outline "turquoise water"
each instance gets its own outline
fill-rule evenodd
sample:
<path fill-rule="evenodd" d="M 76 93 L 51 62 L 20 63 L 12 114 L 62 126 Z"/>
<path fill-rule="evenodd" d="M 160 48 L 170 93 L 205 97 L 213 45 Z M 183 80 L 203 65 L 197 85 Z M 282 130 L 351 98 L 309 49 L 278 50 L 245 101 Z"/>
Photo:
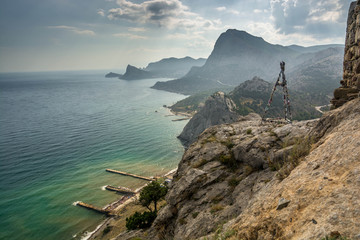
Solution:
<path fill-rule="evenodd" d="M 187 121 L 171 121 L 175 116 L 166 116 L 170 113 L 162 105 L 170 105 L 186 96 L 156 90 L 148 88 L 160 79 L 129 81 L 103 78 L 105 72 L 48 72 L 46 73 L 22 73 L 0 74 L 0 188 L 1 192 L 0 205 L 0 239 L 62 239 L 81 238 L 86 231 L 92 231 L 105 218 L 101 215 L 73 205 L 74 201 L 82 201 L 102 207 L 122 196 L 118 194 L 102 190 L 103 185 L 119 185 L 135 189 L 143 185 L 144 181 L 105 172 L 106 167 L 146 176 L 152 176 L 162 174 L 176 167 L 183 153 L 183 149 L 176 137 L 185 125 Z"/>

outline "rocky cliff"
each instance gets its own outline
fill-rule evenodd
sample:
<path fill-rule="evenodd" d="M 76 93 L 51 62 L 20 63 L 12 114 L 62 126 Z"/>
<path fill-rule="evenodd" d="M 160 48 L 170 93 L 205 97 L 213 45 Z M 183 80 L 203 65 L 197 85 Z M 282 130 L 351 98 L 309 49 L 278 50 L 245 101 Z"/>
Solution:
<path fill-rule="evenodd" d="M 348 101 L 360 96 L 360 2 L 359 0 L 356 2 L 352 2 L 350 6 L 348 15 L 346 35 L 345 44 L 345 49 L 343 67 L 343 80 L 340 81 L 341 87 L 334 90 L 334 97 L 331 102 L 334 108 L 341 106 Z"/>
<path fill-rule="evenodd" d="M 238 122 L 212 127 L 204 131 L 196 142 L 185 152 L 166 198 L 167 204 L 159 213 L 152 227 L 144 232 L 128 232 L 121 235 L 117 239 L 130 239 L 135 236 L 146 239 L 210 239 L 319 239 L 332 235 L 341 235 L 353 239 L 360 239 L 360 177 L 360 99 L 356 99 L 335 110 L 329 112 L 320 119 L 286 124 L 275 122 L 263 122 L 260 117 L 254 114 L 241 118 Z"/>
<path fill-rule="evenodd" d="M 239 115 L 235 111 L 236 107 L 233 101 L 222 92 L 217 92 L 208 98 L 204 105 L 200 110 L 188 123 L 184 128 L 182 132 L 178 137 L 181 141 L 185 147 L 187 147 L 196 140 L 199 135 L 207 128 L 211 126 L 227 123 L 232 123 L 238 120 Z"/>

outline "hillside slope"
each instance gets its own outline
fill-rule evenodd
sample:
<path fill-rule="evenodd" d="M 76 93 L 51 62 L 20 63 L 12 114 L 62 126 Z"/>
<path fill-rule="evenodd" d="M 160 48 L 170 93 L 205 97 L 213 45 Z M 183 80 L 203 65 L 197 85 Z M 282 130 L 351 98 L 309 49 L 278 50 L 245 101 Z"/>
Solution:
<path fill-rule="evenodd" d="M 270 122 L 264 122 L 256 115 L 243 117 L 239 122 L 208 128 L 190 148 L 185 152 L 166 198 L 167 204 L 160 212 L 152 227 L 145 232 L 125 232 L 116 239 L 130 239 L 135 236 L 145 239 L 202 239 L 206 235 L 209 239 L 221 236 L 226 239 L 320 239 L 335 232 L 352 239 L 359 239 L 360 227 L 360 201 L 358 197 L 360 193 L 360 99 L 356 99 L 335 110 L 328 112 L 319 120 L 303 121 L 292 124 L 285 124 Z"/>

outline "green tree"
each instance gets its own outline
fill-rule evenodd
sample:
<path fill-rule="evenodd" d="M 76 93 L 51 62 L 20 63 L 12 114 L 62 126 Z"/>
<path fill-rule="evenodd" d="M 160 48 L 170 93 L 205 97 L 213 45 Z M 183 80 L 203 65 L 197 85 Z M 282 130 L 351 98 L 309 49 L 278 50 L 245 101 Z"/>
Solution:
<path fill-rule="evenodd" d="M 153 211 L 150 206 L 152 202 L 154 205 L 154 212 L 158 212 L 157 211 L 157 205 L 158 201 L 164 198 L 167 192 L 167 187 L 161 185 L 157 182 L 156 181 L 152 181 L 151 183 L 146 186 L 141 190 L 140 195 L 139 201 L 141 204 L 143 206 L 150 210 L 150 212 L 153 212 Z"/>

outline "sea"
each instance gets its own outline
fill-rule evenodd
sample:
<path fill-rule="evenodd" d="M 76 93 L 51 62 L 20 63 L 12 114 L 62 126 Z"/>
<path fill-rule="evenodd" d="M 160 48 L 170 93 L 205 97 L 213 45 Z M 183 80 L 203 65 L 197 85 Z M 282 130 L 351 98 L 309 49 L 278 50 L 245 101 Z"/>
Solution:
<path fill-rule="evenodd" d="M 164 81 L 168 79 L 150 79 L 131 81 L 126 81 L 114 78 L 105 78 L 106 71 L 74 71 L 70 72 L 0 73 L 0 235 L 0 239 L 24 240 L 59 239 L 84 239 L 106 218 L 102 215 L 74 205 L 78 200 L 101 207 L 121 198 L 120 194 L 103 190 L 105 185 L 122 186 L 135 190 L 146 183 L 142 180 L 105 172 L 109 168 L 145 176 L 161 175 L 177 167 L 184 150 L 176 136 L 180 134 L 187 121 L 171 121 L 180 118 L 170 114 L 169 110 L 164 105 L 168 106 L 186 97 L 182 95 L 149 88 L 158 81 Z"/>

